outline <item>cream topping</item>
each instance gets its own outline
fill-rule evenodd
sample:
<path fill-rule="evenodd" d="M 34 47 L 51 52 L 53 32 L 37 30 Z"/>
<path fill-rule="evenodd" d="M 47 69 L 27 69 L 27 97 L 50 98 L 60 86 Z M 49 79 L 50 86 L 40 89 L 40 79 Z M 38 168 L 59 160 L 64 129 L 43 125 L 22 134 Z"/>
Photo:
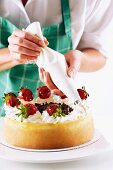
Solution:
<path fill-rule="evenodd" d="M 72 107 L 73 109 L 73 111 L 67 115 L 59 117 L 57 116 L 55 119 L 52 115 L 51 117 L 46 110 L 42 112 L 44 113 L 41 114 L 38 110 L 35 115 L 30 115 L 25 119 L 23 119 L 23 122 L 40 123 L 52 123 L 63 122 L 75 120 L 79 118 L 80 117 L 82 117 L 89 113 L 90 113 L 90 108 L 89 110 L 88 104 L 86 100 L 82 100 L 82 107 L 80 103 L 79 103 L 75 105 L 71 103 L 70 103 L 68 99 L 63 99 L 63 100 L 58 97 L 54 99 L 52 98 L 54 97 L 50 98 L 48 104 L 49 102 L 64 103 Z M 5 106 L 6 116 L 9 118 L 14 119 L 20 122 L 22 120 L 21 117 L 21 116 L 16 115 L 22 112 L 16 107 L 12 107 L 5 105 L 4 108 Z M 39 97 L 37 100 L 33 100 L 32 103 L 33 105 L 35 102 L 42 103 L 47 102 L 47 100 L 42 101 L 42 98 L 40 101 Z"/>
<path fill-rule="evenodd" d="M 46 103 L 54 102 L 54 99 L 52 95 L 50 97 L 46 99 L 42 99 L 38 97 L 36 100 L 37 103 L 42 104 L 40 103 L 44 103 L 48 102 Z"/>

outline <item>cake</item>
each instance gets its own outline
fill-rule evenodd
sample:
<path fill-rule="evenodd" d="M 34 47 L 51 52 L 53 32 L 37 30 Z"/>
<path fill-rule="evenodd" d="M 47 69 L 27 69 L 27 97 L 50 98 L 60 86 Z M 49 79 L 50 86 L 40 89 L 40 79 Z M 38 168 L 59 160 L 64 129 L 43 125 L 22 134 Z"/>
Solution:
<path fill-rule="evenodd" d="M 38 149 L 55 149 L 66 148 L 80 145 L 85 143 L 89 141 L 93 138 L 94 131 L 94 127 L 93 120 L 90 110 L 87 103 L 87 98 L 88 94 L 84 88 L 77 89 L 79 94 L 81 98 L 81 102 L 76 102 L 75 104 L 71 103 L 67 97 L 65 96 L 60 97 L 55 95 L 52 95 L 50 91 L 47 86 L 42 86 L 37 89 L 37 98 L 33 97 L 32 91 L 26 88 L 21 88 L 17 96 L 11 92 L 4 95 L 4 102 L 5 102 L 4 106 L 6 114 L 4 119 L 3 130 L 3 137 L 5 142 L 10 145 L 23 148 Z"/>

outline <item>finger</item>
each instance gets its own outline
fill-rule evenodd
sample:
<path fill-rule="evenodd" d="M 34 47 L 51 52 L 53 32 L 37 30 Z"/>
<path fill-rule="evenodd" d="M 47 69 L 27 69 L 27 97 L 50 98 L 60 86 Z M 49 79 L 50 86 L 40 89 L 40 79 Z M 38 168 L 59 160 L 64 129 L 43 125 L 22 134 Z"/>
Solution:
<path fill-rule="evenodd" d="M 37 57 L 32 57 L 27 55 L 21 54 L 14 52 L 10 54 L 11 58 L 20 62 L 21 63 L 25 63 L 29 61 L 37 59 Z"/>
<path fill-rule="evenodd" d="M 44 74 L 45 70 L 43 68 L 39 68 L 39 76 L 41 81 L 44 82 Z"/>
<path fill-rule="evenodd" d="M 68 76 L 74 79 L 78 71 L 78 70 L 74 68 L 76 67 L 69 67 L 67 71 Z"/>
<path fill-rule="evenodd" d="M 49 44 L 49 43 L 46 38 L 45 36 L 44 38 L 44 42 L 47 47 Z"/>
<path fill-rule="evenodd" d="M 64 93 L 61 91 L 57 89 L 55 89 L 51 91 L 51 93 L 59 96 L 64 96 Z"/>
<path fill-rule="evenodd" d="M 38 50 L 37 52 L 27 48 L 21 46 L 15 45 L 9 45 L 8 47 L 11 52 L 14 52 L 27 55 L 30 56 L 39 56 L 40 54 L 40 53 Z"/>
<path fill-rule="evenodd" d="M 52 93 L 57 95 L 60 96 L 64 96 L 64 93 L 57 88 L 57 87 L 53 82 L 51 78 L 49 73 L 45 71 L 44 72 L 44 82 L 51 91 Z"/>
<path fill-rule="evenodd" d="M 68 68 L 67 73 L 70 77 L 75 78 L 75 77 L 78 72 L 80 68 L 80 61 L 78 60 L 74 61 L 76 62 L 71 63 L 69 67 Z"/>
<path fill-rule="evenodd" d="M 76 58 L 72 56 L 72 58 L 71 56 L 69 61 L 68 59 L 68 67 L 67 72 L 68 76 L 74 79 L 79 69 L 80 64 L 79 61 L 80 60 L 74 59 Z"/>
<path fill-rule="evenodd" d="M 45 46 L 43 41 L 37 36 L 32 34 L 25 31 L 20 30 L 16 30 L 13 32 L 13 36 L 14 34 L 15 36 L 23 38 L 35 43 L 36 44 L 41 45 L 39 46 L 44 47 Z"/>
<path fill-rule="evenodd" d="M 54 84 L 51 78 L 49 73 L 45 71 L 44 74 L 44 82 L 50 90 L 57 89 L 56 85 Z"/>
<path fill-rule="evenodd" d="M 25 47 L 29 49 L 32 49 L 34 51 L 41 51 L 41 47 L 40 47 L 34 43 L 25 39 L 20 37 L 15 37 L 17 36 L 13 35 L 9 37 L 8 40 L 9 43 L 12 44 Z"/>

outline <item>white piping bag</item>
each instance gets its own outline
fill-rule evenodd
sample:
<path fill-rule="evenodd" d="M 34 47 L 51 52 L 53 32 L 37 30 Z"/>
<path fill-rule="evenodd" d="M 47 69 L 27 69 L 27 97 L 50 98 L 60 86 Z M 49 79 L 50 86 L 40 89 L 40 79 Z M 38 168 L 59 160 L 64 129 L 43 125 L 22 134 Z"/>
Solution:
<path fill-rule="evenodd" d="M 36 63 L 38 66 L 38 67 L 42 67 L 47 71 L 49 72 L 53 82 L 58 88 L 59 89 L 68 97 L 70 101 L 74 103 L 79 102 L 81 102 L 81 100 L 75 86 L 75 83 L 73 79 L 68 77 L 66 72 L 67 68 L 67 67 L 64 55 L 56 51 L 51 49 L 51 48 L 45 46 L 42 50 L 40 55 L 37 60 Z M 40 24 L 39 22 L 35 22 L 31 24 L 26 28 L 26 31 L 38 36 L 39 37 L 41 38 L 44 43 L 43 35 L 41 29 Z"/>

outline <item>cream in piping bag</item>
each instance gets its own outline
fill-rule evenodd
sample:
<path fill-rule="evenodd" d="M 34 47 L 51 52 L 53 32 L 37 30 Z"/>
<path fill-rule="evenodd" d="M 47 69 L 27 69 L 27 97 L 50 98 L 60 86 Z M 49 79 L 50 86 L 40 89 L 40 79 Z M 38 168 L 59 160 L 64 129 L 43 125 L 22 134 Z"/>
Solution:
<path fill-rule="evenodd" d="M 76 101 L 78 102 L 82 101 L 81 100 L 75 86 L 75 83 L 73 79 L 68 77 L 66 72 L 67 68 L 66 70 L 67 67 L 64 55 L 46 46 L 42 49 L 42 50 L 40 55 L 37 60 L 36 63 L 38 66 L 38 67 L 42 67 L 47 71 L 49 72 L 54 83 L 58 88 L 59 89 L 68 97 L 71 102 L 75 103 Z M 39 22 L 35 22 L 31 24 L 26 28 L 26 31 L 38 36 L 39 37 L 41 38 L 44 43 L 43 35 L 41 29 L 40 24 Z"/>

